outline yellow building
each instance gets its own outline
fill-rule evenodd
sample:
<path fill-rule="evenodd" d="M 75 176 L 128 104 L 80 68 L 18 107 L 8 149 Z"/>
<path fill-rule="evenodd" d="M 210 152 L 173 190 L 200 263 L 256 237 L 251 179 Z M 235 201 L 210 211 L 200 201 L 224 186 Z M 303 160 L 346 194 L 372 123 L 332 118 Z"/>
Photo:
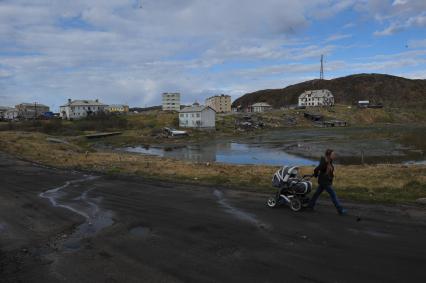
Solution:
<path fill-rule="evenodd" d="M 110 112 L 111 113 L 128 113 L 129 111 L 129 106 L 127 105 L 108 105 L 110 106 L 106 107 L 106 111 Z"/>
<path fill-rule="evenodd" d="M 231 112 L 231 96 L 222 94 L 223 95 L 218 95 L 207 98 L 205 102 L 205 105 L 210 107 L 214 109 L 217 113 L 224 113 Z"/>

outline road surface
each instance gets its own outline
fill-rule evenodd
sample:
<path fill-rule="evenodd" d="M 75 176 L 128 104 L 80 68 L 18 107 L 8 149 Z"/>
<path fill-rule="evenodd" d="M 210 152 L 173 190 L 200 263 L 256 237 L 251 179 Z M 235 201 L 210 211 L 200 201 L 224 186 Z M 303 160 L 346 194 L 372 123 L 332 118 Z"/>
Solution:
<path fill-rule="evenodd" d="M 292 213 L 288 208 L 269 209 L 265 205 L 266 195 L 228 190 L 224 188 L 152 181 L 137 177 L 114 177 L 51 169 L 18 160 L 0 153 L 0 282 L 425 282 L 424 269 L 426 265 L 426 212 L 424 208 L 404 206 L 393 207 L 347 203 L 349 216 L 338 216 L 325 195 L 315 212 Z"/>

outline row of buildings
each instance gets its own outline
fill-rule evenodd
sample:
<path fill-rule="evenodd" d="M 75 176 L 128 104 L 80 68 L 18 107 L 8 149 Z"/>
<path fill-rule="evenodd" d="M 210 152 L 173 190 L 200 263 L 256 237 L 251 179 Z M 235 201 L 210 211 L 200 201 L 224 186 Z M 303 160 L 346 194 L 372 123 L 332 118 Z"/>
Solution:
<path fill-rule="evenodd" d="M 70 120 L 79 119 L 101 112 L 116 113 L 129 113 L 129 106 L 125 105 L 109 105 L 99 102 L 99 100 L 74 100 L 68 99 L 68 102 L 60 107 L 59 113 L 54 113 L 50 112 L 50 108 L 48 106 L 38 103 L 22 103 L 15 106 L 14 108 L 10 107 L 4 107 L 0 106 L 0 120 L 26 120 L 57 117 Z"/>
<path fill-rule="evenodd" d="M 222 94 L 221 95 L 217 95 L 210 97 L 205 100 L 205 106 L 210 107 L 218 113 L 226 113 L 231 112 L 231 96 Z M 181 97 L 180 93 L 162 93 L 162 111 L 179 111 L 183 108 L 181 104 Z"/>
<path fill-rule="evenodd" d="M 29 119 L 37 119 L 47 113 L 51 113 L 49 107 L 45 105 L 37 103 L 22 103 L 17 105 L 13 108 L 14 107 L 6 107 L 0 106 L 0 119 L 4 120 Z"/>

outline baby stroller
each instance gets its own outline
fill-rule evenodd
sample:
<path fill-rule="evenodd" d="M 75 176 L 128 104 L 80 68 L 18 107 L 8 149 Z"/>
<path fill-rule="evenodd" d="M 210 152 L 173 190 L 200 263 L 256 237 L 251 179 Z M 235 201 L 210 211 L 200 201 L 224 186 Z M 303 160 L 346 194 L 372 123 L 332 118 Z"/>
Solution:
<path fill-rule="evenodd" d="M 304 207 L 308 206 L 309 200 L 307 196 L 312 189 L 312 184 L 309 180 L 312 175 L 305 175 L 302 177 L 299 176 L 299 171 L 298 167 L 285 166 L 277 171 L 274 175 L 272 179 L 272 185 L 278 189 L 276 194 L 268 199 L 267 204 L 269 207 L 273 208 L 284 203 L 289 205 L 293 211 L 300 211 Z"/>

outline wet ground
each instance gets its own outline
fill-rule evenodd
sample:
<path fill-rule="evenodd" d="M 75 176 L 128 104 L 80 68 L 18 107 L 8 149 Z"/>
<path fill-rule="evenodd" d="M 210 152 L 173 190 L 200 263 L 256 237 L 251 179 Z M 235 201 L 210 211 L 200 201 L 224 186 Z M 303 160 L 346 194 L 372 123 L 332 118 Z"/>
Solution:
<path fill-rule="evenodd" d="M 226 190 L 222 188 L 151 181 L 142 178 L 97 176 L 40 167 L 0 154 L 0 282 L 424 282 L 423 269 L 426 263 L 426 208 L 403 206 L 394 207 L 350 203 L 344 202 L 350 214 L 341 218 L 324 196 L 315 212 L 292 213 L 288 208 L 268 209 L 265 205 L 266 195 Z"/>
<path fill-rule="evenodd" d="M 294 129 L 285 129 L 266 131 L 254 136 L 229 139 L 212 140 L 197 144 L 192 144 L 184 146 L 162 145 L 127 147 L 122 150 L 133 153 L 148 154 L 178 159 L 200 162 L 219 162 L 235 164 L 299 165 L 314 165 L 327 148 L 333 148 L 338 154 L 339 158 L 337 162 L 341 164 L 357 164 L 366 163 L 370 164 L 385 163 L 424 163 L 426 159 L 425 155 L 426 149 L 426 127 L 421 125 L 394 125 L 377 125 L 370 127 L 326 128 Z"/>

